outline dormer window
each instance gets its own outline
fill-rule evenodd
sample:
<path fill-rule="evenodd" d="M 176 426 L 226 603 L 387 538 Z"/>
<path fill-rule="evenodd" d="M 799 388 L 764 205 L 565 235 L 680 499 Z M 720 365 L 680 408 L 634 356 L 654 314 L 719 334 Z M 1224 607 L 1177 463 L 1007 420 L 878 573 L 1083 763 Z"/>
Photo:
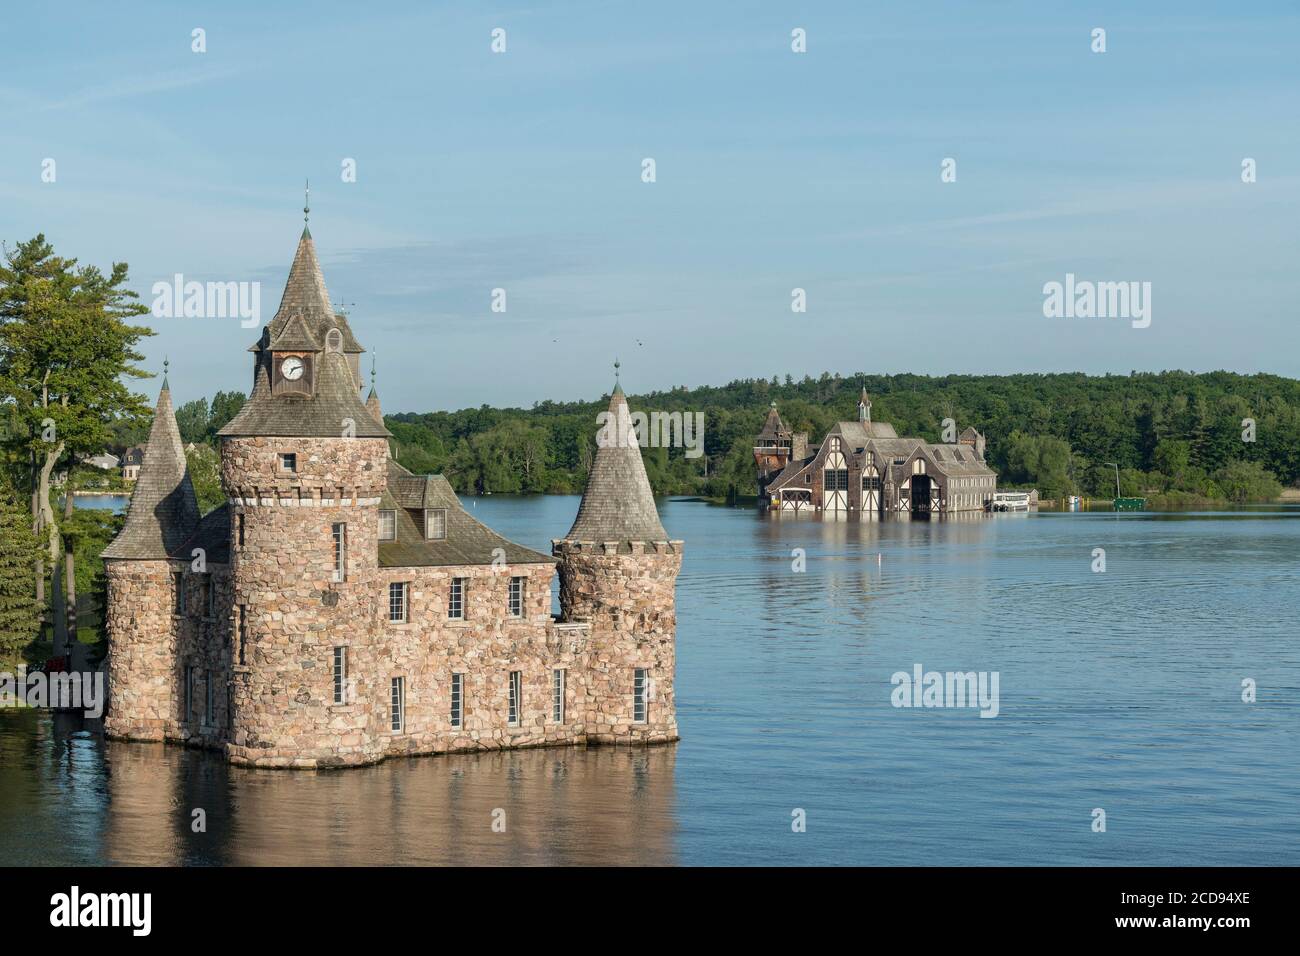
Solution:
<path fill-rule="evenodd" d="M 389 509 L 379 510 L 378 531 L 378 537 L 380 541 L 390 541 L 395 540 L 396 535 L 395 530 L 395 511 Z"/>
<path fill-rule="evenodd" d="M 425 528 L 426 538 L 430 540 L 442 540 L 446 538 L 446 520 L 447 514 L 446 509 L 425 509 Z"/>
<path fill-rule="evenodd" d="M 296 473 L 296 453 L 282 453 L 278 455 L 279 461 L 279 468 L 281 472 L 290 473 Z"/>

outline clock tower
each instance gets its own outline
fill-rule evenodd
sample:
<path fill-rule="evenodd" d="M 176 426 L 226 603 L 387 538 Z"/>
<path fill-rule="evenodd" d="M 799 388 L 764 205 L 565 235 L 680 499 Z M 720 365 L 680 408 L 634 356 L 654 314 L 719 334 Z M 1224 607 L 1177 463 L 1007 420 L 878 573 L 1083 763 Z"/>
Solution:
<path fill-rule="evenodd" d="M 386 429 L 360 399 L 359 346 L 345 317 L 332 309 L 309 230 L 304 228 L 277 313 L 253 347 L 253 390 L 247 403 L 221 431 L 221 477 L 231 511 L 231 571 L 233 584 L 231 730 L 231 756 L 274 766 L 305 760 L 328 766 L 335 754 L 312 730 L 329 726 L 332 740 L 347 739 L 357 753 L 383 748 L 368 702 L 381 698 L 376 689 L 351 684 L 341 696 L 333 688 L 335 669 L 370 675 L 377 635 L 378 506 L 385 489 L 389 454 Z"/>

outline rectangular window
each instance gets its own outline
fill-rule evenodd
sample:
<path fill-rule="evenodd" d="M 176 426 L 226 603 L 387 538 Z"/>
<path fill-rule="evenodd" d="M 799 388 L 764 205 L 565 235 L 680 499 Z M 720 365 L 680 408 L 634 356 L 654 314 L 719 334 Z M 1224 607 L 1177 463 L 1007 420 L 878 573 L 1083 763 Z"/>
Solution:
<path fill-rule="evenodd" d="M 227 683 L 226 706 L 226 727 L 228 731 L 233 729 L 233 715 L 234 711 L 233 702 L 233 684 Z"/>
<path fill-rule="evenodd" d="M 453 728 L 460 728 L 463 723 L 464 686 L 463 681 L 464 675 L 459 673 L 452 673 L 451 680 L 450 723 Z"/>
<path fill-rule="evenodd" d="M 521 671 L 510 671 L 509 676 L 508 713 L 508 723 L 512 726 L 519 725 L 521 706 L 522 690 Z"/>
<path fill-rule="evenodd" d="M 346 704 L 347 656 L 347 648 L 341 646 L 333 648 L 333 702 L 337 705 Z"/>
<path fill-rule="evenodd" d="M 448 618 L 458 620 L 465 619 L 465 606 L 466 578 L 458 578 L 451 579 L 448 604 Z"/>
<path fill-rule="evenodd" d="M 426 509 L 425 514 L 425 524 L 426 538 L 433 540 L 441 540 L 446 538 L 446 524 L 447 514 L 446 509 Z"/>
<path fill-rule="evenodd" d="M 386 509 L 379 511 L 378 536 L 380 541 L 390 541 L 395 540 L 396 536 L 395 527 L 395 511 Z"/>
<path fill-rule="evenodd" d="M 245 542 L 245 524 L 244 522 L 245 516 L 242 512 L 237 514 L 236 518 L 237 536 L 237 546 L 243 547 Z"/>
<path fill-rule="evenodd" d="M 332 527 L 333 541 L 333 581 L 342 582 L 346 580 L 346 553 L 347 547 L 345 523 L 334 523 Z"/>
<path fill-rule="evenodd" d="M 185 577 L 183 572 L 173 572 L 174 590 L 174 614 L 183 616 L 186 612 Z"/>
<path fill-rule="evenodd" d="M 194 695 L 195 673 L 195 667 L 186 664 L 184 671 L 184 699 L 183 703 L 184 709 L 184 718 L 187 722 L 192 716 Z"/>
<path fill-rule="evenodd" d="M 208 727 L 215 726 L 215 673 L 209 669 L 206 673 L 205 716 L 205 723 Z"/>
<path fill-rule="evenodd" d="M 240 666 L 245 664 L 245 654 L 247 639 L 247 628 L 246 624 L 247 614 L 247 610 L 246 605 L 237 605 L 238 627 L 238 658 Z"/>
<path fill-rule="evenodd" d="M 525 585 L 525 578 L 521 576 L 515 576 L 510 578 L 508 607 L 509 613 L 512 617 L 522 617 L 524 613 Z"/>
<path fill-rule="evenodd" d="M 279 453 L 279 460 L 280 470 L 286 472 L 296 472 L 296 453 Z"/>
<path fill-rule="evenodd" d="M 407 584 L 403 582 L 390 582 L 389 587 L 389 606 L 388 621 L 398 623 L 405 622 L 407 618 Z"/>
<path fill-rule="evenodd" d="M 552 720 L 556 723 L 563 723 L 565 716 L 565 671 L 561 669 L 554 669 L 552 685 Z"/>
<path fill-rule="evenodd" d="M 648 669 L 638 668 L 634 670 L 634 707 L 633 720 L 637 723 L 645 723 L 647 719 L 647 697 Z"/>
<path fill-rule="evenodd" d="M 215 589 L 213 585 L 211 574 L 207 574 L 201 580 L 201 594 L 204 617 L 210 620 L 215 616 Z"/>
<path fill-rule="evenodd" d="M 393 732 L 401 732 L 404 727 L 404 677 L 392 677 L 391 681 L 390 698 L 390 727 Z"/>

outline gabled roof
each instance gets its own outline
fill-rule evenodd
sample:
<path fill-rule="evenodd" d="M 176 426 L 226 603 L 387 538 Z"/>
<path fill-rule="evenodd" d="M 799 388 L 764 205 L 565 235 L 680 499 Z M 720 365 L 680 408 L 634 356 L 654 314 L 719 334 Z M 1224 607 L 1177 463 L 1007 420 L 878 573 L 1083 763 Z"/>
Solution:
<path fill-rule="evenodd" d="M 304 315 L 300 312 L 295 312 L 282 324 L 278 333 L 272 333 L 268 348 L 273 351 L 320 351 L 324 343 L 317 339 L 308 326 Z"/>
<path fill-rule="evenodd" d="M 853 449 L 862 448 L 869 439 L 894 439 L 898 437 L 892 425 L 884 422 L 875 422 L 853 421 L 836 423 L 829 431 L 827 437 L 833 434 L 839 434 Z"/>
<path fill-rule="evenodd" d="M 388 437 L 390 433 L 373 416 L 360 399 L 346 358 L 342 353 L 325 351 L 318 356 L 315 389 L 312 394 L 296 393 L 270 394 L 265 367 L 259 365 L 257 381 L 250 397 L 237 414 L 218 434 L 225 437 L 254 436 L 342 437 L 346 420 L 352 420 L 357 438 Z"/>
<path fill-rule="evenodd" d="M 157 403 L 143 462 L 134 487 L 126 520 L 122 530 L 101 555 L 106 559 L 164 560 L 192 534 L 198 524 L 199 512 L 175 418 L 168 383 L 164 380 Z"/>
<path fill-rule="evenodd" d="M 475 519 L 464 509 L 447 480 L 441 475 L 417 476 L 390 459 L 388 466 L 388 490 L 381 501 L 380 508 L 395 510 L 396 540 L 379 542 L 379 566 L 385 567 L 492 565 L 499 554 L 507 564 L 554 564 L 556 559 L 506 539 Z M 427 509 L 446 509 L 446 539 L 428 540 L 408 511 Z"/>
<path fill-rule="evenodd" d="M 993 470 L 975 456 L 973 449 L 959 444 L 926 444 L 925 449 L 936 466 L 943 474 L 953 477 L 977 477 L 994 475 Z"/>
<path fill-rule="evenodd" d="M 593 542 L 661 542 L 669 540 L 659 518 L 638 445 L 633 434 L 625 433 L 619 423 L 631 421 L 626 399 L 620 386 L 616 385 L 608 409 L 613 430 L 628 439 L 604 441 L 597 449 L 575 522 L 565 537 L 566 540 Z"/>

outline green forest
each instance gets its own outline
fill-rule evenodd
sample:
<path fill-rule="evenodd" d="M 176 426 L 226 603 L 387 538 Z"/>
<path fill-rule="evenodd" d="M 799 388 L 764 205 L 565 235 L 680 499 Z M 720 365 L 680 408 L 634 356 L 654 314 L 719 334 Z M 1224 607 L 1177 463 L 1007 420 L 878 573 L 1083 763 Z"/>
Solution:
<path fill-rule="evenodd" d="M 628 396 L 632 411 L 704 413 L 704 454 L 691 458 L 680 448 L 646 447 L 642 453 L 655 493 L 733 499 L 755 494 L 752 445 L 773 400 L 788 425 L 816 442 L 835 421 L 855 418 L 860 387 L 869 390 L 874 420 L 891 422 L 899 434 L 939 441 L 944 418 L 979 429 L 988 439 L 988 457 L 1005 487 L 1036 487 L 1046 499 L 1072 493 L 1107 498 L 1114 496 L 1116 462 L 1122 495 L 1146 495 L 1155 506 L 1215 500 L 1237 501 L 1270 500 L 1300 481 L 1300 381 L 1274 376 L 1170 371 L 1093 377 L 1077 373 L 1003 376 L 833 375 L 756 379 Z M 460 493 L 579 493 L 596 447 L 597 414 L 607 408 L 608 396 L 594 402 L 539 402 L 530 409 L 482 407 L 451 412 L 387 414 L 396 459 L 416 473 L 444 473 Z M 177 409 L 183 440 L 213 447 L 216 431 L 238 411 L 243 395 L 221 392 L 211 402 L 196 400 Z M 191 455 L 196 487 L 207 505 L 220 501 L 214 453 L 202 447 Z"/>

